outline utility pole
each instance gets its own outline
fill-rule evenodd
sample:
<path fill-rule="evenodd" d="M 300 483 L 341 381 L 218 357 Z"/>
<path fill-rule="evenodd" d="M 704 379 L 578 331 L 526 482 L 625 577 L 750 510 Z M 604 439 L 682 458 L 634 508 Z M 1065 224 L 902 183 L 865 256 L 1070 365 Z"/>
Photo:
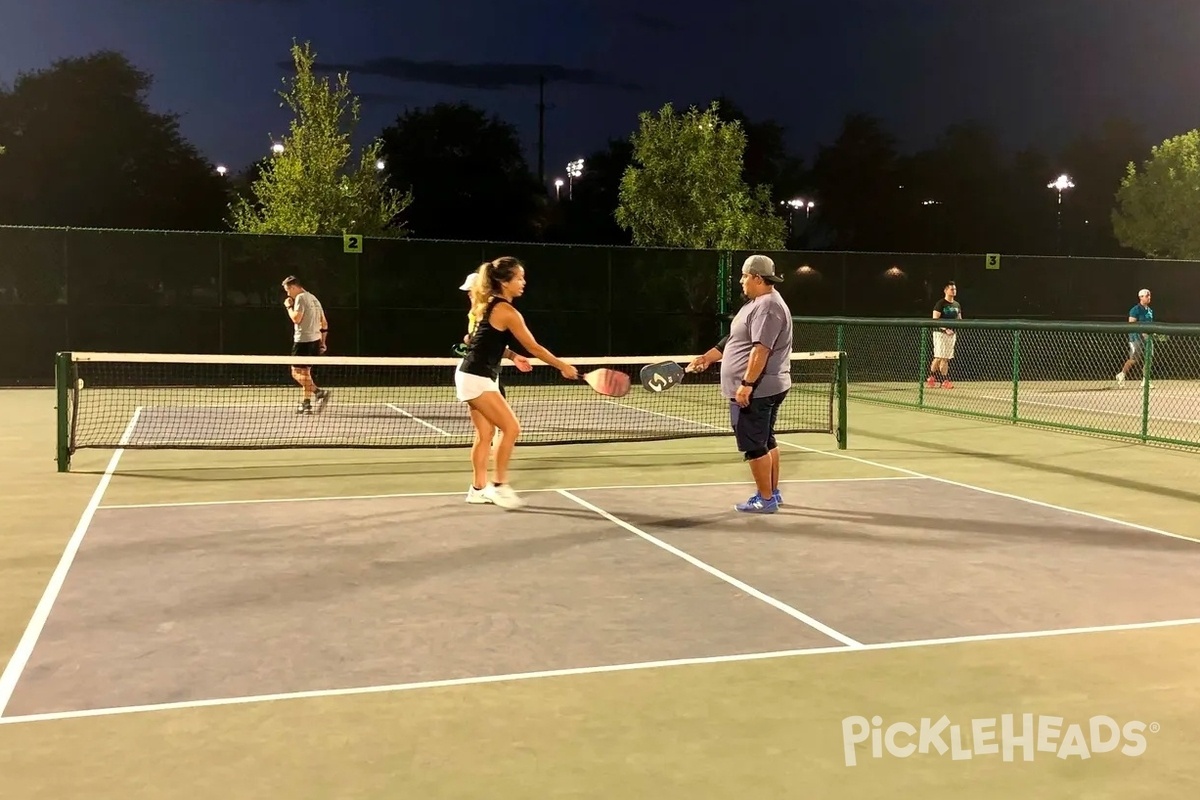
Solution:
<path fill-rule="evenodd" d="M 538 171 L 540 184 L 544 189 L 546 180 L 544 167 L 545 157 L 545 143 L 544 132 L 545 114 L 546 108 L 544 99 L 545 75 L 539 75 L 539 100 L 538 109 L 539 113 L 538 124 Z"/>

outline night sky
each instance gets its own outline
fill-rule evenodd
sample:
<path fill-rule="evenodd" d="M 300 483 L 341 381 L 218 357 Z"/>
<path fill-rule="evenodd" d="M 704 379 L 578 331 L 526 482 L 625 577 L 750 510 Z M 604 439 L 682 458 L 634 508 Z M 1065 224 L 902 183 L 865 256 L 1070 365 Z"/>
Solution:
<path fill-rule="evenodd" d="M 905 150 L 928 145 L 946 124 L 972 118 L 991 124 L 1010 150 L 1032 144 L 1051 149 L 1112 115 L 1126 114 L 1142 124 L 1153 141 L 1200 126 L 1200 54 L 1200 1 L 1183 0 L 667 0 L 458 0 L 451 2 L 276 0 L 0 0 L 0 80 L 10 83 L 18 71 L 46 68 L 54 59 L 106 48 L 120 50 L 157 79 L 150 100 L 155 109 L 180 113 L 184 134 L 214 161 L 238 170 L 268 150 L 271 134 L 285 133 L 289 117 L 276 96 L 292 39 L 311 40 L 321 62 L 349 70 L 352 90 L 364 100 L 363 136 L 373 136 L 405 108 L 462 100 L 484 107 L 518 126 L 532 169 L 536 169 L 537 74 L 547 74 L 547 181 L 561 173 L 566 162 L 634 131 L 637 113 L 671 101 L 681 108 L 726 92 L 754 119 L 773 117 L 789 128 L 789 141 L 810 163 L 817 144 L 833 139 L 846 112 L 864 111 L 882 116 Z"/>

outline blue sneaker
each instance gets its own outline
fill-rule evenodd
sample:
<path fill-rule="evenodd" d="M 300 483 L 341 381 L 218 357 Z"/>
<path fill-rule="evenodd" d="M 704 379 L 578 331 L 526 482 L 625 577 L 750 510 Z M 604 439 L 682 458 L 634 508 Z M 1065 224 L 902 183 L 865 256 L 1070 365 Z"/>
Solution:
<path fill-rule="evenodd" d="M 744 513 L 767 514 L 775 513 L 778 509 L 778 504 L 774 498 L 767 500 L 762 499 L 757 493 L 743 503 L 735 505 L 735 510 Z"/>
<path fill-rule="evenodd" d="M 777 505 L 782 506 L 783 502 L 780 491 L 777 489 L 773 489 L 773 500 Z"/>

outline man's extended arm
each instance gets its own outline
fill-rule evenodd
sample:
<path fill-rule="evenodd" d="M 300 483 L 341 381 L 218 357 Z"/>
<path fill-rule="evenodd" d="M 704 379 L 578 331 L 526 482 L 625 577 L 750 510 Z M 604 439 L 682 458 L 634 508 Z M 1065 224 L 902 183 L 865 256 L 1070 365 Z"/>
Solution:
<path fill-rule="evenodd" d="M 694 371 L 702 371 L 712 364 L 720 361 L 723 356 L 723 351 L 729 337 L 727 334 L 712 348 L 708 351 L 692 360 L 687 369 Z"/>

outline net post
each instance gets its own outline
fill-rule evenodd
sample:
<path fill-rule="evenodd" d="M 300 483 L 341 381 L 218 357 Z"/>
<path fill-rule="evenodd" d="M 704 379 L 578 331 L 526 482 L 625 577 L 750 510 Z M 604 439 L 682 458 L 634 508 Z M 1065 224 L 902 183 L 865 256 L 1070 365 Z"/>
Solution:
<path fill-rule="evenodd" d="M 1019 419 L 1019 406 L 1018 401 L 1019 385 L 1020 363 L 1020 329 L 1013 329 L 1012 354 L 1012 395 L 1011 418 L 1014 423 Z"/>
<path fill-rule="evenodd" d="M 925 391 L 925 380 L 928 369 L 928 364 L 929 360 L 928 356 L 927 341 L 929 334 L 929 329 L 922 327 L 917 327 L 917 334 L 920 340 L 919 346 L 918 397 L 918 408 L 924 408 Z"/>
<path fill-rule="evenodd" d="M 1141 441 L 1146 442 L 1149 433 L 1148 426 L 1150 415 L 1150 383 L 1152 375 L 1153 353 L 1154 348 L 1153 344 L 1154 336 L 1146 336 L 1145 360 L 1143 365 L 1142 386 Z"/>
<path fill-rule="evenodd" d="M 70 467 L 69 426 L 69 404 L 71 372 L 71 354 L 67 352 L 57 352 L 55 359 L 56 416 L 57 439 L 56 448 L 57 471 L 61 473 L 68 472 Z"/>
<path fill-rule="evenodd" d="M 722 250 L 718 257 L 718 304 L 719 326 L 719 336 L 723 337 L 728 334 L 729 272 L 729 254 Z"/>
<path fill-rule="evenodd" d="M 839 350 L 839 356 L 837 360 L 838 408 L 837 449 L 845 451 L 848 447 L 848 374 L 847 353 Z"/>

